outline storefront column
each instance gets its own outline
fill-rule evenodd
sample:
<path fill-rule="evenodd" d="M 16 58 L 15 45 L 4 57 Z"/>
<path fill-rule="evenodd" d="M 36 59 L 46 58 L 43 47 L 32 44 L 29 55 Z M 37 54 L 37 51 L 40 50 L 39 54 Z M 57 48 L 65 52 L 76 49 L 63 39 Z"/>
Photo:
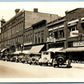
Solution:
<path fill-rule="evenodd" d="M 64 47 L 65 49 L 68 48 L 68 26 L 67 22 L 69 21 L 65 21 L 64 24 L 64 36 L 66 39 L 64 43 Z"/>

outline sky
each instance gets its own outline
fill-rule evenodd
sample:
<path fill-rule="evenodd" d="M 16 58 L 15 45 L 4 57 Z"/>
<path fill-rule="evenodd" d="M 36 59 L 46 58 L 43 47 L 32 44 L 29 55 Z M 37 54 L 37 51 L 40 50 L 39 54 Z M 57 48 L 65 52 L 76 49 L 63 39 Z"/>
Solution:
<path fill-rule="evenodd" d="M 47 2 L 47 0 L 44 2 L 43 3 L 44 0 L 42 2 L 38 2 L 38 0 L 35 2 L 33 2 L 34 0 L 32 2 L 28 1 L 30 2 L 0 2 L 0 20 L 3 18 L 7 21 L 15 15 L 15 11 L 13 11 L 17 8 L 21 9 L 22 11 L 23 9 L 29 11 L 33 11 L 33 8 L 38 8 L 38 11 L 41 12 L 45 13 L 56 14 L 60 16 L 64 16 L 65 15 L 65 11 L 70 10 L 77 8 L 84 8 L 84 1 L 76 1 L 74 0 L 74 2 L 66 2 L 66 0 L 63 2 L 61 1 L 63 0 L 58 1 L 60 2 L 57 1 L 53 2 L 55 1 L 49 2 L 49 0 Z"/>
<path fill-rule="evenodd" d="M 84 1 L 84 0 L 4 0 L 0 0 L 2 2 L 6 2 L 4 1 L 8 2 L 13 1 L 11 2 L 17 1 L 15 2 L 20 1 L 20 2 L 23 1 L 31 1 L 29 2 L 34 1 L 38 2 L 37 1 L 43 2 L 44 1 L 44 2 L 48 1 L 46 2 L 51 1 L 69 1 L 67 2 L 72 1 Z"/>
<path fill-rule="evenodd" d="M 57 83 L 50 83 L 46 82 L 48 83 L 42 82 L 44 83 L 39 82 L 41 83 L 35 83 L 37 82 L 33 83 L 26 83 L 22 82 L 22 83 L 21 82 L 17 83 L 13 83 L 12 81 L 12 83 L 10 82 L 8 83 L 0 83 L 1 84 L 80 84 L 84 84 L 84 83 L 66 83 L 68 82 L 64 83 L 59 83 L 61 82 Z"/>

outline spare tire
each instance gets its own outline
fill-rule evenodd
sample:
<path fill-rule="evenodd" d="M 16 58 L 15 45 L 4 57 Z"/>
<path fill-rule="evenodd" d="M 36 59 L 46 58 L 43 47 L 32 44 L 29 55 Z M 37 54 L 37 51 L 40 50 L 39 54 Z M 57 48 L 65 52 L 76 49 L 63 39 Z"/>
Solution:
<path fill-rule="evenodd" d="M 61 65 L 64 64 L 64 57 L 63 56 L 59 56 L 58 58 L 57 56 L 57 64 Z"/>

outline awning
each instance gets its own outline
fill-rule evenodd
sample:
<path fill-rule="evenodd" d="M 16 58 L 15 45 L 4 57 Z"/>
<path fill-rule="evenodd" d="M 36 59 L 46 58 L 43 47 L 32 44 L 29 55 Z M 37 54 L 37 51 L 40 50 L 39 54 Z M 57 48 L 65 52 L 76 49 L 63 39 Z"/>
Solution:
<path fill-rule="evenodd" d="M 59 51 L 63 49 L 63 47 L 59 48 L 51 48 L 48 50 L 46 51 L 55 52 Z"/>
<path fill-rule="evenodd" d="M 29 52 L 32 53 L 40 53 L 41 49 L 45 46 L 43 45 L 39 45 L 37 46 L 33 46 L 30 50 Z"/>
<path fill-rule="evenodd" d="M 30 50 L 23 50 L 22 53 L 27 54 L 28 54 Z"/>
<path fill-rule="evenodd" d="M 68 27 L 74 26 L 78 24 L 76 23 L 71 23 L 73 24 L 69 24 Z"/>
<path fill-rule="evenodd" d="M 75 23 L 79 21 L 77 18 L 76 20 L 70 21 L 69 20 L 68 24 Z"/>
<path fill-rule="evenodd" d="M 64 28 L 64 25 L 62 25 L 57 27 L 49 29 L 47 30 L 49 31 L 56 30 L 57 29 Z"/>
<path fill-rule="evenodd" d="M 0 51 L 2 52 L 6 50 L 8 48 L 4 48 Z"/>
<path fill-rule="evenodd" d="M 14 52 L 14 54 L 18 54 L 22 52 L 21 51 L 18 51 Z"/>
<path fill-rule="evenodd" d="M 84 47 L 75 47 L 73 48 L 68 48 L 64 50 L 67 52 L 80 52 L 84 51 Z"/>
<path fill-rule="evenodd" d="M 33 42 L 27 42 L 29 43 L 24 43 L 24 46 L 29 45 L 33 44 L 31 43 Z"/>
<path fill-rule="evenodd" d="M 18 51 L 14 52 L 14 54 L 18 54 L 22 53 L 27 54 L 29 53 L 29 50 L 24 50 L 22 51 Z"/>

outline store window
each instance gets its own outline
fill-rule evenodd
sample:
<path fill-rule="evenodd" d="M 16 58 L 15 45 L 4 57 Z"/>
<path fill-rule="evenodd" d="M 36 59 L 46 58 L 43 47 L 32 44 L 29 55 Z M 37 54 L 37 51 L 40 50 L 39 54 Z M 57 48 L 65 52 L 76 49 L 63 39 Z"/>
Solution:
<path fill-rule="evenodd" d="M 54 35 L 57 40 L 58 38 L 58 32 L 56 32 L 58 31 L 54 32 Z"/>
<path fill-rule="evenodd" d="M 45 42 L 44 41 L 44 31 L 42 31 L 41 34 L 41 43 Z"/>

